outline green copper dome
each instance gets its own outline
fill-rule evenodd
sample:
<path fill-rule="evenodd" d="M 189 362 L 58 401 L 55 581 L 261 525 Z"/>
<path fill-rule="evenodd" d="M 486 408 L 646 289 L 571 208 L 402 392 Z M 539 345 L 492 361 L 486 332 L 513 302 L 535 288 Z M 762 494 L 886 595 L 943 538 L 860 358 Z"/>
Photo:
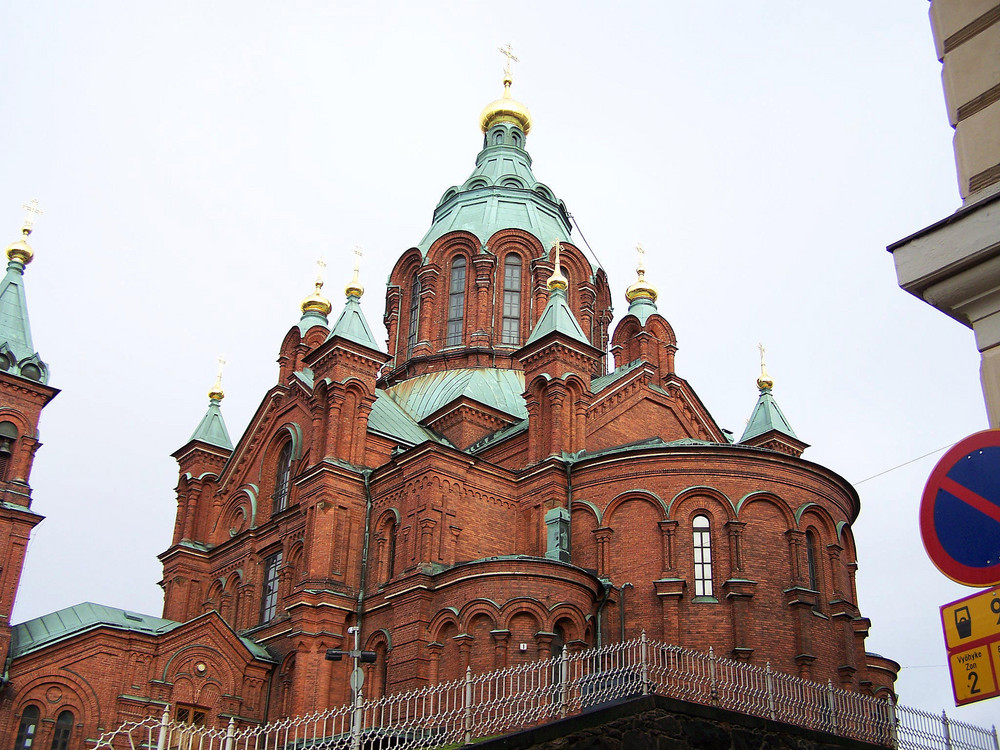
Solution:
<path fill-rule="evenodd" d="M 531 169 L 532 160 L 525 148 L 525 132 L 512 122 L 494 122 L 485 133 L 484 147 L 477 157 L 475 170 L 462 185 L 448 188 L 434 211 L 432 225 L 417 247 L 425 254 L 435 240 L 451 231 L 467 231 L 473 233 L 483 245 L 499 230 L 513 228 L 528 231 L 547 246 L 554 240 L 570 242 L 571 224 L 565 204 L 556 197 L 551 189 L 536 179 Z"/>

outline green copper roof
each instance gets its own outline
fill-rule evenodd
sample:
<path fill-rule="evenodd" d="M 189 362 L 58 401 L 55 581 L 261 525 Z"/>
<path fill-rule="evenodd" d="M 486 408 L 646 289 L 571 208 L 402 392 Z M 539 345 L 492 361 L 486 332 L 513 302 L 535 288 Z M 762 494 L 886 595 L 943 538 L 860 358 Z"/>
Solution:
<path fill-rule="evenodd" d="M 181 627 L 182 623 L 92 603 L 86 602 L 21 623 L 12 628 L 11 658 L 17 658 L 55 643 L 103 626 L 121 630 L 158 636 Z M 240 636 L 240 640 L 255 657 L 269 661 L 274 660 L 263 647 L 248 638 Z"/>
<path fill-rule="evenodd" d="M 538 322 L 532 331 L 525 345 L 530 345 L 550 333 L 558 332 L 587 345 L 591 345 L 568 305 L 565 289 L 555 288 L 550 290 L 549 299 Z"/>
<path fill-rule="evenodd" d="M 741 443 L 770 431 L 775 430 L 798 440 L 796 435 L 774 399 L 770 388 L 765 388 L 761 390 L 753 412 L 745 430 L 739 442 Z"/>
<path fill-rule="evenodd" d="M 658 314 L 656 303 L 652 300 L 646 297 L 638 297 L 630 303 L 627 315 L 634 315 L 638 320 L 640 324 L 644 326 L 649 318 L 654 314 Z"/>
<path fill-rule="evenodd" d="M 384 390 L 376 389 L 376 398 L 369 417 L 368 426 L 369 430 L 383 434 L 402 442 L 414 445 L 429 441 L 451 445 L 448 441 L 419 424 L 398 405 Z"/>
<path fill-rule="evenodd" d="M 34 349 L 30 330 L 23 275 L 25 265 L 16 260 L 9 260 L 7 267 L 7 272 L 0 286 L 0 369 L 25 378 L 46 383 L 49 375 L 47 366 L 41 361 Z"/>
<path fill-rule="evenodd" d="M 212 398 L 206 413 L 189 440 L 197 440 L 232 451 L 233 446 L 220 409 L 220 399 Z"/>
<path fill-rule="evenodd" d="M 386 393 L 413 419 L 419 422 L 442 407 L 461 397 L 466 397 L 520 419 L 527 418 L 527 413 L 522 394 L 525 388 L 523 372 L 514 370 L 483 368 L 466 368 L 430 373 L 408 379 L 389 388 Z"/>
<path fill-rule="evenodd" d="M 332 328 L 327 340 L 328 341 L 336 336 L 358 343 L 377 351 L 381 351 L 373 335 L 360 306 L 360 298 L 353 294 L 348 296 L 344 308 Z"/>
<path fill-rule="evenodd" d="M 634 370 L 639 368 L 645 364 L 644 360 L 638 359 L 620 367 L 605 375 L 592 379 L 591 384 L 591 389 L 592 393 L 597 394 L 605 388 Z"/>
<path fill-rule="evenodd" d="M 530 232 L 547 247 L 553 240 L 570 241 L 571 226 L 565 206 L 546 185 L 537 181 L 531 169 L 532 159 L 524 147 L 525 135 L 521 129 L 511 123 L 497 123 L 486 133 L 483 149 L 477 157 L 475 170 L 463 184 L 448 189 L 434 211 L 432 225 L 418 246 L 425 253 L 434 241 L 449 232 L 460 230 L 472 232 L 484 244 L 500 229 L 517 228 Z"/>

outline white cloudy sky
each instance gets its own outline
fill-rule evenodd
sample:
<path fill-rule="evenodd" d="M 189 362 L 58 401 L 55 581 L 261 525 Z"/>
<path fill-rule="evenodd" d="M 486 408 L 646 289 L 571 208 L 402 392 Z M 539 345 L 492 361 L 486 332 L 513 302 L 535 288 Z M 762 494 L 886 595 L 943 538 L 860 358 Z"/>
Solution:
<path fill-rule="evenodd" d="M 15 612 L 16 622 L 88 599 L 157 615 L 161 607 L 157 554 L 167 548 L 173 524 L 176 468 L 169 454 L 185 442 L 204 411 L 218 353 L 227 355 L 225 415 L 235 437 L 276 377 L 277 349 L 310 286 L 317 256 L 327 258 L 333 298 L 348 278 L 352 246 L 364 246 L 365 314 L 380 333 L 384 280 L 395 258 L 422 238 L 441 193 L 470 174 L 481 142 L 477 113 L 500 92 L 500 44 L 510 41 L 519 55 L 514 92 L 535 115 L 529 142 L 536 174 L 566 201 L 609 274 L 620 316 L 639 240 L 648 250 L 649 277 L 661 288 L 660 307 L 679 335 L 678 366 L 722 425 L 740 432 L 756 398 L 757 341 L 765 341 L 777 398 L 801 438 L 813 445 L 804 455 L 857 482 L 986 428 L 972 333 L 898 289 L 886 245 L 944 217 L 959 205 L 951 143 L 925 1 L 912 0 L 567 3 L 79 2 L 13 0 L 0 5 L 0 228 L 15 240 L 25 200 L 38 196 L 45 211 L 31 239 L 37 255 L 26 276 L 35 342 L 62 393 L 46 410 L 33 478 L 35 509 L 47 517 L 33 536 Z M 864 507 L 857 523 L 860 605 L 873 624 L 868 646 L 901 662 L 900 700 L 981 724 L 994 721 L 996 701 L 953 708 L 937 606 L 972 592 L 940 576 L 926 558 L 918 536 L 916 507 L 936 455 L 858 485 Z"/>

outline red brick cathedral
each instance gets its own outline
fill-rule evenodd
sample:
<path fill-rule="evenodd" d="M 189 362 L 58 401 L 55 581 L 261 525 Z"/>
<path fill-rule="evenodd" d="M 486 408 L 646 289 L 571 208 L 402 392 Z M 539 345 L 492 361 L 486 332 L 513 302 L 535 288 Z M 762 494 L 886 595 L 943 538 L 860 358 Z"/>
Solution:
<path fill-rule="evenodd" d="M 33 255 L 26 236 L 8 247 L 8 270 L 0 288 L 0 589 L 1 747 L 69 750 L 129 719 L 162 713 L 195 723 L 264 722 L 346 702 L 350 661 L 326 661 L 325 650 L 354 646 L 347 628 L 358 627 L 363 648 L 377 652 L 364 686 L 368 698 L 549 656 L 640 636 L 706 650 L 867 693 L 891 692 L 898 665 L 864 650 L 870 622 L 859 612 L 855 584 L 857 557 L 851 526 L 860 511 L 858 493 L 840 475 L 800 457 L 804 448 L 772 396 L 773 383 L 762 368 L 759 398 L 740 440 L 719 427 L 690 384 L 675 371 L 676 338 L 641 267 L 625 294 L 629 310 L 611 332 L 612 296 L 605 271 L 575 245 L 567 206 L 534 175 L 525 142 L 532 123 L 527 109 L 511 97 L 509 75 L 502 96 L 482 112 L 483 147 L 466 182 L 444 191 L 424 239 L 401 255 L 388 279 L 384 320 L 388 342 L 377 342 L 358 302 L 364 291 L 356 273 L 340 306 L 325 299 L 320 281 L 278 348 L 278 377 L 235 446 L 224 424 L 218 383 L 193 437 L 174 453 L 180 468 L 172 545 L 161 555 L 165 601 L 162 618 L 86 603 L 12 626 L 9 618 L 30 531 L 36 523 L 28 483 L 41 409 L 56 394 L 30 337 L 23 274 Z"/>

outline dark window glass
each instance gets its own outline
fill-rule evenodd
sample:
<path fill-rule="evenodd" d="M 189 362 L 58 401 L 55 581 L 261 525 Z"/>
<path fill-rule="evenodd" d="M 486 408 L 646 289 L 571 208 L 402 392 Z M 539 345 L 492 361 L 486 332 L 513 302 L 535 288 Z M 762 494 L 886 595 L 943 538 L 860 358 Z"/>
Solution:
<path fill-rule="evenodd" d="M 283 556 L 280 551 L 267 557 L 264 562 L 264 576 L 261 600 L 261 611 L 260 620 L 262 624 L 269 622 L 276 616 L 278 597 L 279 575 L 278 570 Z"/>
<path fill-rule="evenodd" d="M 511 254 L 507 256 L 504 265 L 504 282 L 501 343 L 508 345 L 520 345 L 521 283 L 522 260 L 519 256 Z"/>
<path fill-rule="evenodd" d="M 809 588 L 814 591 L 819 591 L 818 582 L 816 552 L 816 537 L 814 532 L 810 530 L 806 532 L 806 546 L 809 583 Z"/>
<path fill-rule="evenodd" d="M 275 483 L 274 492 L 272 496 L 273 503 L 272 512 L 277 513 L 287 508 L 289 503 L 291 463 L 291 455 L 292 447 L 291 442 L 287 442 L 283 447 L 279 455 L 276 466 Z"/>
<path fill-rule="evenodd" d="M 464 257 L 459 256 L 453 261 L 450 278 L 447 327 L 446 346 L 460 345 L 462 340 L 465 304 L 466 261 Z"/>
<path fill-rule="evenodd" d="M 712 563 L 710 524 L 708 517 L 703 515 L 694 517 L 693 524 L 694 570 L 695 596 L 713 596 Z"/>
<path fill-rule="evenodd" d="M 30 750 L 36 733 L 40 713 L 36 706 L 28 705 L 22 712 L 15 744 L 14 750 Z"/>
<path fill-rule="evenodd" d="M 414 276 L 411 289 L 409 313 L 409 318 L 407 338 L 407 358 L 411 357 L 415 346 L 417 342 L 419 322 L 420 295 L 421 287 L 419 280 L 415 274 Z"/>
<path fill-rule="evenodd" d="M 67 750 L 69 743 L 74 722 L 74 716 L 71 711 L 65 710 L 58 715 L 55 727 L 51 746 L 51 750 Z"/>

